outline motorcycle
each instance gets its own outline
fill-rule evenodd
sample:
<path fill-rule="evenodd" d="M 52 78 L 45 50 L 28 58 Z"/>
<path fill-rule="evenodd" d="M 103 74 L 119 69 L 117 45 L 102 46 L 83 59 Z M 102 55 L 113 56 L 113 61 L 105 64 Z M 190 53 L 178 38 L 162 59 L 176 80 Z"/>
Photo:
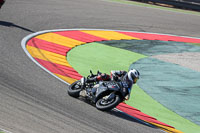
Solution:
<path fill-rule="evenodd" d="M 114 108 L 120 103 L 129 98 L 130 92 L 130 91 L 124 88 L 122 83 L 119 81 L 120 82 L 114 81 L 103 81 L 87 82 L 88 79 L 93 78 L 101 74 L 99 71 L 98 71 L 96 75 L 93 74 L 91 70 L 90 72 L 90 76 L 89 74 L 87 78 L 85 77 L 81 78 L 80 80 L 76 81 L 69 86 L 68 90 L 68 94 L 73 97 L 76 98 L 82 96 L 91 101 L 91 103 L 95 104 L 96 108 L 102 111 L 106 111 L 110 110 Z"/>

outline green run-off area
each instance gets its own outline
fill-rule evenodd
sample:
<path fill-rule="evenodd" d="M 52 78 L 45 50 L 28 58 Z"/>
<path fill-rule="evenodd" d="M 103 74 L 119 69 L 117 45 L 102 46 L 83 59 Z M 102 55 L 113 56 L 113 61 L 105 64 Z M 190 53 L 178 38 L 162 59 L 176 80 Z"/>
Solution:
<path fill-rule="evenodd" d="M 146 53 L 140 51 L 129 51 L 130 49 L 132 41 L 127 44 L 122 43 L 117 47 L 121 48 L 110 47 L 117 42 L 108 41 L 106 45 L 102 44 L 103 42 L 98 43 L 98 42 L 86 44 L 87 45 L 82 45 L 71 50 L 67 55 L 67 59 L 74 69 L 78 71 L 81 75 L 86 76 L 89 74 L 89 70 L 93 70 L 94 73 L 98 70 L 104 73 L 110 73 L 111 70 L 128 70 L 131 65 L 135 62 L 139 62 L 148 58 L 150 54 L 146 54 L 149 53 L 153 53 L 155 49 L 151 49 L 153 50 Z M 165 107 L 155 100 L 150 96 L 139 86 L 137 86 L 143 83 L 140 81 L 143 77 L 142 76 L 137 85 L 133 86 L 131 94 L 131 98 L 126 103 L 136 108 L 149 115 L 154 117 L 160 121 L 175 127 L 177 129 L 182 131 L 186 133 L 198 133 L 200 130 L 199 126 L 180 116 Z M 143 46 L 135 45 L 135 49 L 138 49 L 138 47 L 147 47 Z M 142 70 L 140 74 L 145 76 Z M 124 47 L 128 49 L 120 49 Z M 108 42 L 109 44 L 111 46 L 108 46 Z M 127 47 L 128 44 L 130 47 Z M 158 45 L 157 49 L 160 46 Z"/>

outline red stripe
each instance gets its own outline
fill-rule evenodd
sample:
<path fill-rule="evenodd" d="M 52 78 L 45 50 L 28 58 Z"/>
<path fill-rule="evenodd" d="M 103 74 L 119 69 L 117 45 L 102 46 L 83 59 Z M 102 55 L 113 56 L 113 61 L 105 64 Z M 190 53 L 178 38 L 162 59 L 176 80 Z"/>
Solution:
<path fill-rule="evenodd" d="M 139 110 L 135 108 L 133 108 L 133 107 L 123 103 L 122 102 L 119 106 L 122 108 L 136 112 L 135 113 L 135 114 L 146 117 L 153 119 L 155 119 L 156 121 L 156 119 L 148 115 L 143 113 Z"/>
<path fill-rule="evenodd" d="M 174 36 L 166 35 L 153 34 L 149 33 L 142 33 L 126 32 L 120 32 L 120 33 L 134 37 L 139 38 L 145 40 L 154 40 L 169 41 L 183 42 L 190 43 L 200 43 L 200 39 L 191 38 L 185 37 Z"/>
<path fill-rule="evenodd" d="M 76 71 L 72 68 L 64 66 L 57 64 L 47 61 L 36 58 L 34 58 L 35 60 L 51 72 L 54 73 L 69 77 L 74 79 L 78 79 L 77 80 L 81 79 L 82 76 Z"/>
<path fill-rule="evenodd" d="M 35 47 L 41 49 L 51 52 L 66 56 L 66 54 L 70 49 L 71 51 L 71 48 L 60 45 L 53 43 L 42 40 L 37 38 L 32 38 L 34 39 L 29 40 L 27 44 L 27 45 Z"/>
<path fill-rule="evenodd" d="M 67 37 L 80 41 L 88 43 L 89 42 L 99 41 L 103 41 L 107 40 L 107 39 L 94 36 L 95 35 L 91 35 L 80 31 L 61 31 L 59 32 L 54 32 L 57 34 Z"/>
<path fill-rule="evenodd" d="M 175 128 L 171 126 L 159 121 L 152 117 L 143 113 L 136 109 L 124 103 L 120 103 L 117 107 L 117 109 L 118 109 L 124 112 L 125 113 L 126 113 L 132 116 L 141 120 L 154 123 L 165 126 L 172 128 Z"/>

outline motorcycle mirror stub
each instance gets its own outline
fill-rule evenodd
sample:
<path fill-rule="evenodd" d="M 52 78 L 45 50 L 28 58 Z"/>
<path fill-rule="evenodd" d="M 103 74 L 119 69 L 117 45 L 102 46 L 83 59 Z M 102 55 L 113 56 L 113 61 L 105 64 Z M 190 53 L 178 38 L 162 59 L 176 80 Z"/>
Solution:
<path fill-rule="evenodd" d="M 92 70 L 90 70 L 90 73 L 93 74 Z"/>

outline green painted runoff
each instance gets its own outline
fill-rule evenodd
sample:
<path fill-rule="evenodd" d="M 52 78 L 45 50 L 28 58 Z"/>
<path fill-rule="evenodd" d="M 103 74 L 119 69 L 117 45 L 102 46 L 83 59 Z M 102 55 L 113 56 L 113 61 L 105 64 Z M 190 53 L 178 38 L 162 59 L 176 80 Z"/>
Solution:
<path fill-rule="evenodd" d="M 67 55 L 67 59 L 74 69 L 78 71 L 81 75 L 86 76 L 89 74 L 89 70 L 93 70 L 94 73 L 98 70 L 99 70 L 104 73 L 110 73 L 111 70 L 128 70 L 131 64 L 134 62 L 138 61 L 138 60 L 146 58 L 147 56 L 137 53 L 122 49 L 108 46 L 104 45 L 100 43 L 94 42 L 95 43 L 90 43 L 73 48 Z M 127 103 L 128 104 L 136 108 L 149 115 L 158 119 L 158 120 L 175 127 L 177 129 L 184 132 L 185 133 L 196 133 L 200 131 L 200 127 L 186 119 L 169 110 L 156 101 L 151 97 L 144 92 L 138 85 L 134 85 L 131 93 L 131 97 Z"/>

